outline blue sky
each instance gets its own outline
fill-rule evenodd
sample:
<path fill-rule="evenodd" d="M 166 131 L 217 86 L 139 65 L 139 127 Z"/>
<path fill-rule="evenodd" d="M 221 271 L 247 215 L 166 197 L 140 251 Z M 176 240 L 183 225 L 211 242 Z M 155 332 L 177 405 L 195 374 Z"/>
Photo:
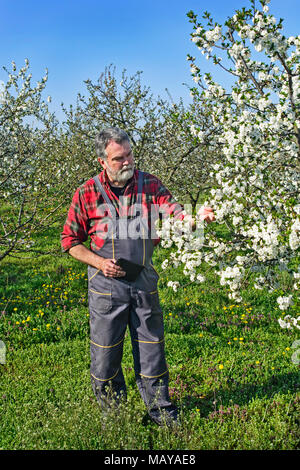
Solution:
<path fill-rule="evenodd" d="M 6 75 L 1 66 L 10 67 L 11 61 L 15 61 L 18 67 L 23 66 L 25 57 L 29 59 L 34 80 L 38 81 L 43 75 L 46 67 L 50 73 L 45 95 L 52 95 L 51 107 L 61 119 L 60 102 L 68 105 L 75 102 L 78 91 L 83 93 L 85 89 L 83 81 L 89 78 L 95 82 L 106 66 L 112 63 L 117 67 L 118 75 L 125 67 L 130 75 L 139 70 L 143 71 L 143 83 L 151 88 L 154 94 L 166 98 L 166 87 L 176 101 L 181 95 L 188 102 L 188 90 L 181 84 L 184 82 L 192 84 L 186 57 L 188 53 L 200 58 L 198 62 L 204 72 L 207 62 L 190 40 L 191 26 L 185 13 L 192 10 L 200 16 L 207 9 L 217 21 L 222 22 L 237 9 L 251 4 L 248 0 L 117 0 L 111 2 L 102 0 L 0 0 L 0 37 L 1 41 L 0 58 L 0 79 L 6 81 Z M 287 35 L 299 35 L 300 0 L 271 0 L 270 10 L 277 18 L 284 17 L 285 31 Z"/>

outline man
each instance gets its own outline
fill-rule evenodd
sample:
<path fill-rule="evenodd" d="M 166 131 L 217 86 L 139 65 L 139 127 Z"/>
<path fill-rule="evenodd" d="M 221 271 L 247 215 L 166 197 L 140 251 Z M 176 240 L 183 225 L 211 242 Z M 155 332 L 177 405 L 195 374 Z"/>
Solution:
<path fill-rule="evenodd" d="M 111 391 L 115 402 L 126 396 L 126 387 L 121 365 L 124 338 L 127 325 L 130 331 L 136 380 L 139 391 L 153 421 L 159 424 L 168 423 L 176 423 L 178 416 L 177 408 L 171 403 L 168 388 L 168 370 L 165 358 L 163 317 L 157 290 L 158 276 L 151 262 L 154 246 L 160 241 L 151 237 L 151 221 L 161 207 L 182 220 L 182 207 L 175 202 L 171 194 L 155 176 L 134 169 L 134 159 L 128 135 L 124 131 L 117 128 L 107 128 L 98 134 L 95 141 L 98 160 L 103 168 L 101 174 L 87 181 L 75 192 L 62 235 L 62 248 L 76 259 L 88 265 L 91 360 L 91 382 L 95 394 L 102 407 L 109 407 L 112 402 Z M 209 221 L 214 220 L 213 212 L 209 207 L 203 215 L 203 219 Z M 116 262 L 121 258 L 135 264 L 121 268 Z M 90 250 L 83 244 L 89 235 L 91 239 Z M 134 271 L 131 279 L 128 269 Z"/>

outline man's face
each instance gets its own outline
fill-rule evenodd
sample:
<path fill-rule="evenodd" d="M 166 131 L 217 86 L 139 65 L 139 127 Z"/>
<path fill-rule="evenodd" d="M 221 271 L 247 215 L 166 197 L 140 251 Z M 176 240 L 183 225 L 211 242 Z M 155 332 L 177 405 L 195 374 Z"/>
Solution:
<path fill-rule="evenodd" d="M 119 144 L 113 141 L 110 141 L 106 148 L 107 160 L 98 159 L 102 166 L 106 171 L 110 181 L 118 184 L 123 185 L 133 176 L 134 170 L 134 160 L 133 155 L 130 144 L 126 141 L 121 144 Z"/>

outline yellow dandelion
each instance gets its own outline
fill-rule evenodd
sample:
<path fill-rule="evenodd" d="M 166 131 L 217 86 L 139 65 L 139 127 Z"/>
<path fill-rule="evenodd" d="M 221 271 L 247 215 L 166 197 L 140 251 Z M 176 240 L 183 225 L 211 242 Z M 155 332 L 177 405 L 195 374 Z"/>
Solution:
<path fill-rule="evenodd" d="M 224 367 L 221 363 L 219 366 L 219 369 L 223 369 Z"/>

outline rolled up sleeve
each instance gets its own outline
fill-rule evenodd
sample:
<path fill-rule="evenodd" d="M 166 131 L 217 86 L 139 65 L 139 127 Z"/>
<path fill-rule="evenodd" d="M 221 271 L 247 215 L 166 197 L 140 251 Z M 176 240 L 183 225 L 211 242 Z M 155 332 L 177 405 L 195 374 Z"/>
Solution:
<path fill-rule="evenodd" d="M 72 247 L 81 244 L 87 240 L 88 236 L 88 217 L 83 198 L 83 194 L 81 192 L 81 188 L 78 188 L 75 193 L 73 197 L 72 201 L 63 230 L 61 234 L 61 246 L 63 252 L 67 252 Z"/>

